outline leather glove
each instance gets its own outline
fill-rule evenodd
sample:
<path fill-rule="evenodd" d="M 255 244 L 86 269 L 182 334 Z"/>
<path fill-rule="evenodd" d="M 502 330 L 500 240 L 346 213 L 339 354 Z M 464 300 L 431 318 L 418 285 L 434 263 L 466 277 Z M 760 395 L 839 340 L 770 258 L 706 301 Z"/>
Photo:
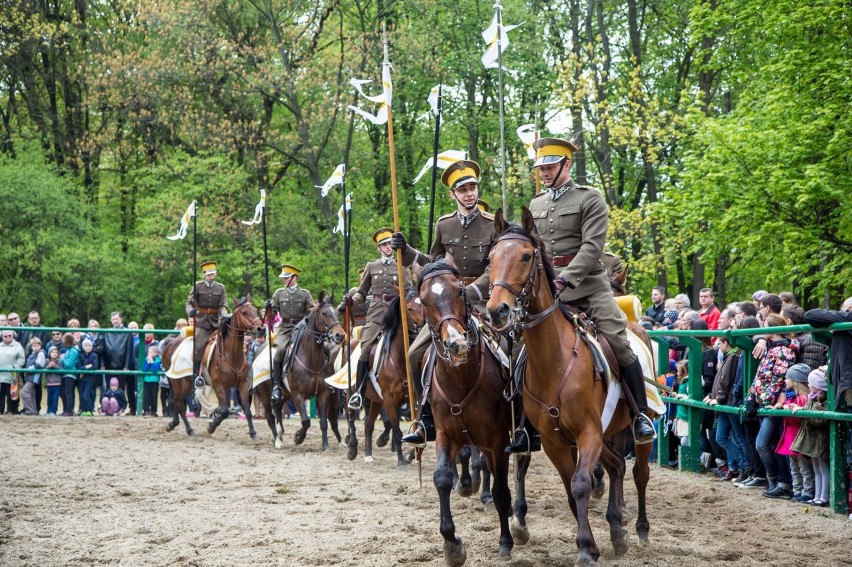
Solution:
<path fill-rule="evenodd" d="M 271 299 L 267 299 L 264 305 L 264 307 L 268 310 L 272 308 L 273 307 L 273 303 Z"/>
<path fill-rule="evenodd" d="M 557 298 L 564 290 L 567 286 L 567 282 L 563 277 L 557 276 L 554 280 L 554 285 L 556 290 L 555 294 Z"/>
<path fill-rule="evenodd" d="M 391 241 L 391 246 L 393 250 L 399 250 L 404 253 L 408 247 L 406 240 L 403 234 L 399 232 L 395 232 L 392 236 Z"/>
<path fill-rule="evenodd" d="M 193 308 L 189 312 L 189 316 L 191 317 L 195 317 L 197 314 L 197 310 Z"/>
<path fill-rule="evenodd" d="M 351 307 L 354 305 L 354 300 L 351 294 L 347 293 L 346 293 L 343 298 L 343 305 Z"/>

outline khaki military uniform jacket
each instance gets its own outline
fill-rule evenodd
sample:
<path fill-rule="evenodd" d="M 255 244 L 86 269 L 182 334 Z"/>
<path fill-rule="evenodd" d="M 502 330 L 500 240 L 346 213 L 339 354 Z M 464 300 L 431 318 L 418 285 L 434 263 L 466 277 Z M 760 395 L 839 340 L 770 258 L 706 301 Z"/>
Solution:
<path fill-rule="evenodd" d="M 550 190 L 543 191 L 534 197 L 529 207 L 546 250 L 553 260 L 567 261 L 566 256 L 575 256 L 566 267 L 555 267 L 556 274 L 566 280 L 567 286 L 560 298 L 564 301 L 573 301 L 587 297 L 602 290 L 610 291 L 609 279 L 601 260 L 606 239 L 608 226 L 608 208 L 602 194 L 594 188 L 578 185 L 570 179 L 570 188 L 554 202 Z"/>
<path fill-rule="evenodd" d="M 311 294 L 308 290 L 295 286 L 291 288 L 280 288 L 275 291 L 272 297 L 272 312 L 279 314 L 281 319 L 276 331 L 275 346 L 280 347 L 285 345 L 295 326 L 308 315 L 315 305 Z"/>
<path fill-rule="evenodd" d="M 368 302 L 361 302 L 350 307 L 350 311 L 351 323 L 353 327 L 361 326 L 365 325 L 368 308 Z M 358 287 L 354 287 L 349 290 L 349 295 L 352 296 L 358 291 Z M 340 312 L 343 313 L 345 309 L 341 309 Z"/>
<path fill-rule="evenodd" d="M 481 211 L 466 228 L 459 221 L 457 210 L 439 218 L 436 224 L 435 238 L 428 257 L 410 246 L 403 255 L 403 262 L 407 267 L 415 263 L 423 265 L 443 255 L 451 254 L 461 276 L 467 284 L 473 284 L 478 288 L 482 297 L 487 297 L 489 282 L 487 271 L 489 251 L 496 240 L 493 226 L 494 216 Z"/>
<path fill-rule="evenodd" d="M 370 350 L 375 343 L 381 329 L 381 325 L 388 303 L 394 298 L 399 296 L 399 292 L 394 286 L 398 286 L 397 264 L 395 260 L 386 265 L 379 259 L 366 264 L 364 276 L 358 289 L 353 295 L 353 301 L 355 306 L 363 303 L 367 303 L 366 323 L 361 335 L 361 343 L 362 349 L 361 360 L 368 360 Z M 408 274 L 404 271 L 405 280 L 403 290 L 411 286 Z"/>
<path fill-rule="evenodd" d="M 195 318 L 196 328 L 211 331 L 217 328 L 221 317 L 228 314 L 226 289 L 222 284 L 214 281 L 209 287 L 206 281 L 202 280 L 196 283 L 189 295 L 185 305 L 188 318 L 193 307 L 197 312 Z M 209 332 L 204 334 L 209 337 Z"/>

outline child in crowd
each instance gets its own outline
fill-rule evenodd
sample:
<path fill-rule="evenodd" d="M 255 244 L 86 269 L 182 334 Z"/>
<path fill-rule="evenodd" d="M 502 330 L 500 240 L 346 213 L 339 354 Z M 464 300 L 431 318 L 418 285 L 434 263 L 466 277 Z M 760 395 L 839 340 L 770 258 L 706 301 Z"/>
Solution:
<path fill-rule="evenodd" d="M 94 411 L 95 399 L 95 390 L 97 382 L 100 380 L 100 375 L 94 374 L 82 374 L 79 379 L 78 383 L 80 402 L 80 416 L 92 416 Z M 98 370 L 100 362 L 98 356 L 93 350 L 94 343 L 88 337 L 82 340 L 82 352 L 79 359 L 77 368 L 81 370 Z"/>
<path fill-rule="evenodd" d="M 822 507 L 828 506 L 829 502 L 830 475 L 829 470 L 829 437 L 827 421 L 822 419 L 804 419 L 797 435 L 790 448 L 796 452 L 811 459 L 814 471 L 814 498 L 806 501 L 811 504 Z M 803 409 L 814 411 L 825 411 L 827 385 L 825 375 L 827 367 L 823 366 L 810 372 L 808 379 L 809 393 Z M 791 407 L 793 411 L 797 411 L 798 407 Z"/>
<path fill-rule="evenodd" d="M 680 439 L 681 446 L 689 446 L 689 411 L 687 406 L 681 405 L 677 405 L 675 424 L 675 433 Z M 689 399 L 688 374 L 688 361 L 685 359 L 676 363 L 677 387 L 677 393 L 676 397 L 680 399 Z"/>
<path fill-rule="evenodd" d="M 54 416 L 57 414 L 59 400 L 62 388 L 62 375 L 57 373 L 47 373 L 45 376 L 45 382 L 47 389 L 48 402 L 47 405 L 47 415 Z M 46 368 L 52 370 L 62 370 L 62 365 L 60 349 L 55 346 L 51 346 L 48 353 Z"/>
<path fill-rule="evenodd" d="M 662 325 L 671 328 L 671 327 L 677 319 L 678 313 L 674 298 L 670 298 L 665 300 L 664 305 L 665 310 Z"/>
<path fill-rule="evenodd" d="M 80 349 L 77 345 L 78 342 L 73 333 L 68 332 L 63 335 L 62 339 L 65 351 L 62 355 L 62 367 L 66 372 L 62 374 L 63 406 L 63 411 L 62 415 L 67 417 L 74 415 L 76 399 L 76 393 L 75 391 L 78 375 L 69 371 L 77 369 L 81 353 Z"/>
<path fill-rule="evenodd" d="M 24 373 L 24 385 L 21 392 L 21 397 L 24 407 L 22 415 L 38 415 L 38 408 L 36 404 L 36 389 L 41 387 L 41 373 L 32 372 L 30 373 Z M 46 358 L 42 348 L 42 341 L 37 337 L 33 337 L 29 342 L 27 346 L 30 353 L 26 360 L 24 367 L 25 370 L 42 369 L 46 366 Z"/>
<path fill-rule="evenodd" d="M 109 384 L 109 388 L 104 393 L 101 403 L 101 410 L 102 414 L 110 416 L 117 416 L 127 408 L 127 400 L 125 394 L 119 387 L 119 381 L 117 377 L 111 377 Z"/>
<path fill-rule="evenodd" d="M 792 481 L 793 501 L 802 502 L 813 499 L 813 471 L 810 458 L 791 450 L 791 446 L 798 434 L 801 426 L 801 420 L 794 417 L 783 417 L 783 432 L 780 440 L 775 450 L 778 454 L 786 456 L 789 460 Z M 799 363 L 789 368 L 786 374 L 785 386 L 789 391 L 781 394 L 773 407 L 777 409 L 800 409 L 806 404 L 809 391 L 807 383 L 811 369 L 807 364 Z"/>
<path fill-rule="evenodd" d="M 156 417 L 157 401 L 157 395 L 159 388 L 160 378 L 159 373 L 161 369 L 161 361 L 157 344 L 155 343 L 149 346 L 147 350 L 147 356 L 142 366 L 143 376 L 143 417 Z"/>

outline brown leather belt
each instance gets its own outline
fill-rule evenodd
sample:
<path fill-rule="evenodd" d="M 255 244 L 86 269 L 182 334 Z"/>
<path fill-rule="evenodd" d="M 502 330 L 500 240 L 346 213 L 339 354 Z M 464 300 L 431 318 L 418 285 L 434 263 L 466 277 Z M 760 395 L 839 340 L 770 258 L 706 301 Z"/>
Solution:
<path fill-rule="evenodd" d="M 552 263 L 554 267 L 566 267 L 575 259 L 576 255 L 557 255 L 552 257 Z"/>
<path fill-rule="evenodd" d="M 219 314 L 219 309 L 217 308 L 199 308 L 196 310 L 198 314 L 199 313 L 209 315 L 215 315 Z"/>
<path fill-rule="evenodd" d="M 366 299 L 369 300 L 380 299 L 384 301 L 390 301 L 400 296 L 396 294 L 369 294 Z"/>
<path fill-rule="evenodd" d="M 286 319 L 282 318 L 281 321 L 282 324 L 287 324 L 294 325 L 299 323 L 302 319 L 303 318 L 298 318 Z"/>
<path fill-rule="evenodd" d="M 474 282 L 480 277 L 478 276 L 472 276 L 468 277 L 461 277 L 460 279 L 466 286 L 469 285 Z"/>

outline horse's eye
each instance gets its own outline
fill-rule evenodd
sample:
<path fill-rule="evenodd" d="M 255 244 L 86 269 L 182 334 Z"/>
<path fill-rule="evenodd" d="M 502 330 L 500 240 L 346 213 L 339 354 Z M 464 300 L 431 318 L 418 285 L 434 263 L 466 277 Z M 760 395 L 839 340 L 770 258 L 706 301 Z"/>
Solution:
<path fill-rule="evenodd" d="M 524 253 L 522 256 L 521 261 L 524 262 L 529 262 L 532 258 L 532 254 L 530 253 Z"/>

